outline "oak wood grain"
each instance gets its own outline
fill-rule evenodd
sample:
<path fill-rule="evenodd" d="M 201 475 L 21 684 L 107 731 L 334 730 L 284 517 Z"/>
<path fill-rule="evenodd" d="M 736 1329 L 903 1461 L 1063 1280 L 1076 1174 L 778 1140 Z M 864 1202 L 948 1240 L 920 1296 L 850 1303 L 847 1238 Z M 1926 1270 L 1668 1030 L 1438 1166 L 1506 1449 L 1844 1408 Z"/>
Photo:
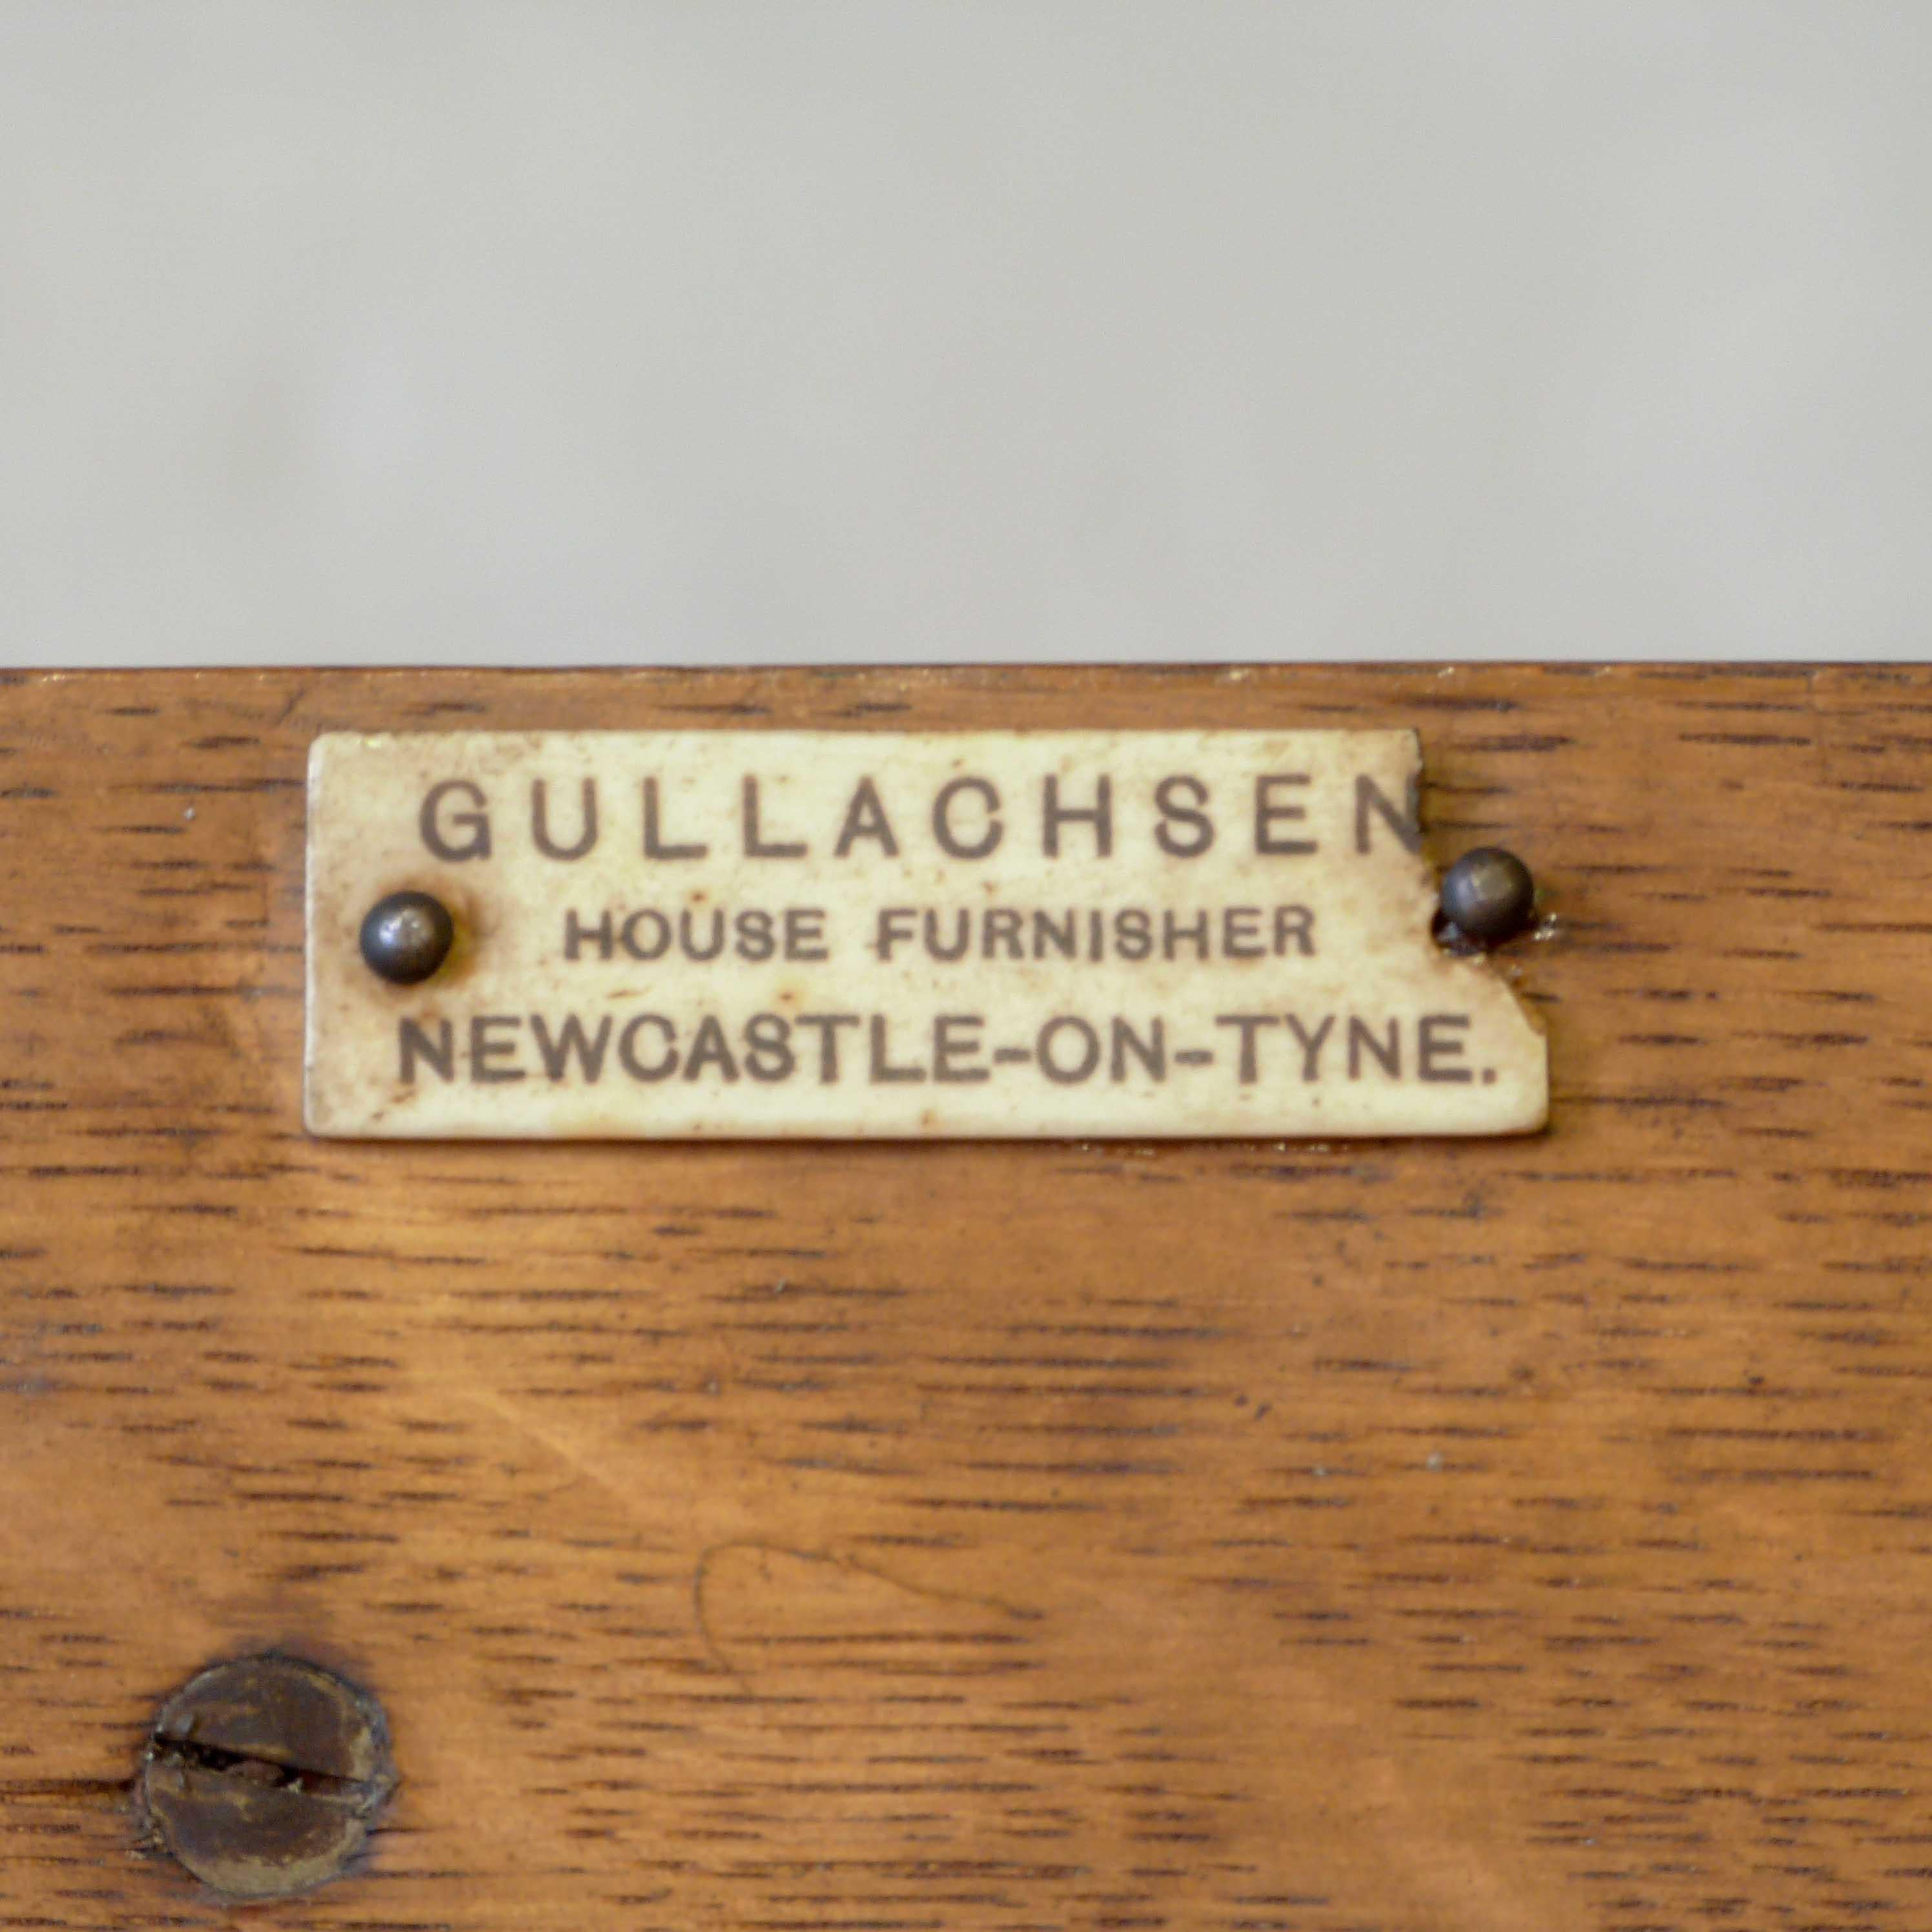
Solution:
<path fill-rule="evenodd" d="M 274 1927 L 1030 1932 L 1538 1932 L 1699 1928 L 1925 1932 L 1932 1901 L 1932 671 L 1411 669 L 16 676 L 0 698 L 0 1927 L 186 1927 L 229 1916 L 176 1868 L 136 1852 L 127 1784 L 157 1702 L 212 1658 L 278 1642 L 350 1672 L 387 1706 L 404 1783 L 361 1874 L 248 1922 Z M 1473 1143 L 497 1146 L 320 1142 L 300 1128 L 304 757 L 322 730 L 724 724 L 1420 726 L 1432 854 L 1499 838 L 1537 866 L 1558 928 L 1508 958 L 1552 1034 L 1552 1124 L 1540 1138 Z"/>

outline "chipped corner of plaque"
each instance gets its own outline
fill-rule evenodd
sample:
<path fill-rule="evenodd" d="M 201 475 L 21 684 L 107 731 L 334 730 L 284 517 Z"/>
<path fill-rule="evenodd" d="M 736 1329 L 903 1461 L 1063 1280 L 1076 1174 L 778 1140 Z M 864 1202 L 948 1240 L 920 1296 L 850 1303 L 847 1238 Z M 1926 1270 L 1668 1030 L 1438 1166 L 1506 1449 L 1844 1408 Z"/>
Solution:
<path fill-rule="evenodd" d="M 1418 910 L 1425 943 L 1437 970 L 1467 997 L 1478 988 L 1496 1016 L 1516 1028 L 1522 1064 L 1511 1083 L 1519 1101 L 1506 1117 L 1487 1125 L 1479 1131 L 1502 1135 L 1528 1135 L 1544 1132 L 1549 1124 L 1549 1030 L 1542 1015 L 1522 996 L 1516 971 L 1482 950 L 1454 953 L 1442 946 L 1436 934 L 1441 898 L 1442 877 L 1424 850 L 1420 836 L 1420 801 L 1425 760 L 1420 732 L 1412 727 L 1397 732 L 1407 753 L 1404 778 L 1418 837 L 1414 858 Z"/>
<path fill-rule="evenodd" d="M 1530 1135 L 1545 1132 L 1549 1124 L 1549 1034 L 1544 1017 L 1522 996 L 1514 972 L 1482 953 L 1461 959 L 1444 958 L 1454 970 L 1481 976 L 1496 997 L 1499 1008 L 1506 1008 L 1520 1029 L 1523 1066 L 1516 1086 L 1519 1105 L 1488 1131 L 1508 1135 Z"/>

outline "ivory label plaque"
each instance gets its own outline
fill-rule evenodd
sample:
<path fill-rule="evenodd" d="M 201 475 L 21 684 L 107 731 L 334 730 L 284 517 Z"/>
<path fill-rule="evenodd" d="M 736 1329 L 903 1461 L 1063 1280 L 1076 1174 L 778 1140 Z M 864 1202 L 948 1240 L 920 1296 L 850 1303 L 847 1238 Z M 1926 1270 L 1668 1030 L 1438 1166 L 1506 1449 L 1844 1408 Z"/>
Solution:
<path fill-rule="evenodd" d="M 308 800 L 307 1124 L 318 1135 L 393 1138 L 1331 1136 L 1503 1134 L 1538 1129 L 1546 1114 L 1546 1052 L 1541 1031 L 1486 961 L 1445 953 L 1431 936 L 1437 896 L 1415 825 L 1420 747 L 1412 731 L 1094 731 L 911 734 L 711 731 L 324 736 L 312 747 Z M 395 894 L 425 895 L 431 920 L 385 930 L 419 943 L 404 962 L 369 950 L 364 921 Z"/>

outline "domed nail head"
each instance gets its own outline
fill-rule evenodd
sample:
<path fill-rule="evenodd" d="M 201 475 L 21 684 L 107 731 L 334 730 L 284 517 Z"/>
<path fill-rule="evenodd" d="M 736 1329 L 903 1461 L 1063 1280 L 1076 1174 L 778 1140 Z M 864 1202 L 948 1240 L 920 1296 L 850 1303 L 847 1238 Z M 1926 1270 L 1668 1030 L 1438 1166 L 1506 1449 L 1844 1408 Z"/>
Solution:
<path fill-rule="evenodd" d="M 360 926 L 359 945 L 363 960 L 375 974 L 392 985 L 416 985 L 431 976 L 446 961 L 454 940 L 454 923 L 446 908 L 430 894 L 407 890 L 388 895 L 370 908 Z"/>
<path fill-rule="evenodd" d="M 1467 939 L 1484 946 L 1495 945 L 1514 937 L 1527 928 L 1534 913 L 1535 885 L 1529 869 L 1516 854 L 1501 848 L 1483 848 L 1469 852 L 1453 862 L 1443 877 L 1440 890 L 1440 907 L 1444 918 Z"/>

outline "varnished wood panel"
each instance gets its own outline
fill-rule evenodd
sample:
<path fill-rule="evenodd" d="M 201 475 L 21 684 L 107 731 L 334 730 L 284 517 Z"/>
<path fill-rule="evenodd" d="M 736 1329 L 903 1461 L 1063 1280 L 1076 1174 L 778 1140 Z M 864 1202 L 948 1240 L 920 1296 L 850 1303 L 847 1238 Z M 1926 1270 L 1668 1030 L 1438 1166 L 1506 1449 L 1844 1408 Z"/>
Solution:
<path fill-rule="evenodd" d="M 126 1784 L 157 1701 L 212 1658 L 274 1642 L 338 1664 L 384 1700 L 404 1782 L 364 1872 L 309 1900 L 250 1913 L 263 1926 L 434 1928 L 1403 1932 L 1932 1927 L 1932 674 L 1916 670 L 1444 670 L 44 676 L 0 691 L 0 1926 L 172 1928 L 226 1916 L 178 1870 L 134 1852 Z M 1509 958 L 1552 1030 L 1552 1126 L 1538 1138 L 1478 1143 L 795 1146 L 371 1146 L 310 1141 L 300 1130 L 302 770 L 308 741 L 326 728 L 707 725 L 1419 725 L 1433 852 L 1501 839 L 1537 866 L 1558 929 Z"/>

